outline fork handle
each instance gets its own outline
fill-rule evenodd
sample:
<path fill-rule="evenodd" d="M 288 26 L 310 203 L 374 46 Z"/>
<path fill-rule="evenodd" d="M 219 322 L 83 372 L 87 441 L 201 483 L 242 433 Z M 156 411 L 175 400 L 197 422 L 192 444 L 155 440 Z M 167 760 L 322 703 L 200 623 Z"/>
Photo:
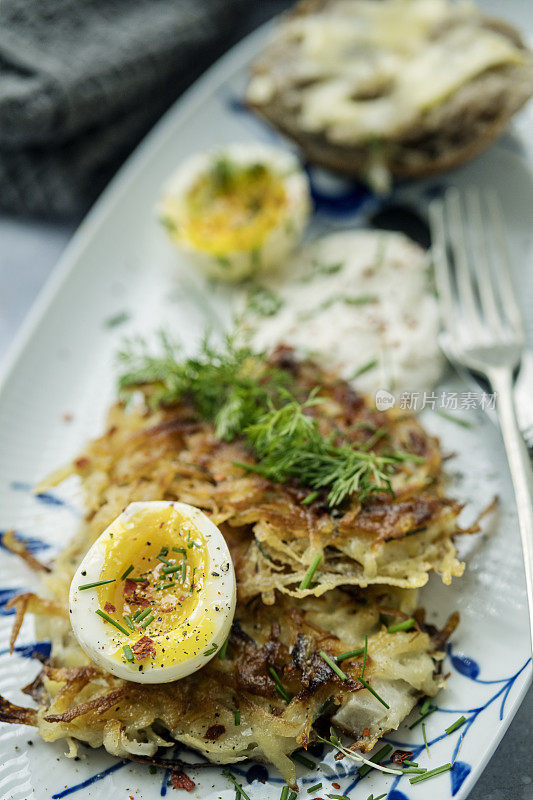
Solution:
<path fill-rule="evenodd" d="M 514 400 L 512 369 L 506 368 L 491 370 L 488 376 L 493 389 L 496 393 L 496 406 L 513 484 L 523 551 L 530 625 L 531 643 L 533 648 L 533 478 L 533 473 L 527 449 L 518 425 Z"/>

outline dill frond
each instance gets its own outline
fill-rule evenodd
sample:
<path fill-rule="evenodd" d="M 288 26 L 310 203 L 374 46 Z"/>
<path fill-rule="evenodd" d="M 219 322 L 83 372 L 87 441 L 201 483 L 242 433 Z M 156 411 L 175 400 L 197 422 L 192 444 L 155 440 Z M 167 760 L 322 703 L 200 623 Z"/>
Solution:
<path fill-rule="evenodd" d="M 254 352 L 250 348 L 236 344 L 233 336 L 228 336 L 219 350 L 211 345 L 206 336 L 196 357 L 184 358 L 178 345 L 171 342 L 165 334 L 161 333 L 159 339 L 159 354 L 153 354 L 142 339 L 132 340 L 118 355 L 119 363 L 123 371 L 119 379 L 119 389 L 122 395 L 133 387 L 149 384 L 151 388 L 148 399 L 151 406 L 170 405 L 184 399 L 190 399 L 201 417 L 214 423 L 217 438 L 230 441 L 242 433 L 246 426 L 254 423 L 279 396 L 280 390 L 291 386 L 293 380 L 289 373 L 266 364 L 263 354 Z"/>
<path fill-rule="evenodd" d="M 290 478 L 296 478 L 303 484 L 313 489 L 328 489 L 327 503 L 332 507 L 341 504 L 349 495 L 357 494 L 361 501 L 371 493 L 382 491 L 391 491 L 391 477 L 399 462 L 407 458 L 416 460 L 415 456 L 403 453 L 379 454 L 361 449 L 355 449 L 349 444 L 334 445 L 330 439 L 321 435 L 316 419 L 306 414 L 306 409 L 322 401 L 312 394 L 304 404 L 292 399 L 279 409 L 270 409 L 253 425 L 246 428 L 244 432 L 247 440 L 258 459 L 258 465 L 241 465 L 275 482 L 285 482 Z"/>
<path fill-rule="evenodd" d="M 337 506 L 352 494 L 363 500 L 373 492 L 391 491 L 391 478 L 401 460 L 420 461 L 415 455 L 396 451 L 375 453 L 369 446 L 356 449 L 348 442 L 334 445 L 332 437 L 323 437 L 316 420 L 310 413 L 311 408 L 322 402 L 317 389 L 302 403 L 292 393 L 294 380 L 288 371 L 269 365 L 263 355 L 237 343 L 229 336 L 221 349 L 215 349 L 206 338 L 197 357 L 182 358 L 178 347 L 161 333 L 159 355 L 152 354 L 142 340 L 133 341 L 118 356 L 125 370 L 118 381 L 121 393 L 140 385 L 150 384 L 149 401 L 152 406 L 167 405 L 183 400 L 191 402 L 200 417 L 213 423 L 217 438 L 229 441 L 242 435 L 257 459 L 257 464 L 239 463 L 244 468 L 281 484 L 292 478 L 312 489 L 326 492 L 329 506 Z M 382 437 L 378 430 L 376 442 Z"/>

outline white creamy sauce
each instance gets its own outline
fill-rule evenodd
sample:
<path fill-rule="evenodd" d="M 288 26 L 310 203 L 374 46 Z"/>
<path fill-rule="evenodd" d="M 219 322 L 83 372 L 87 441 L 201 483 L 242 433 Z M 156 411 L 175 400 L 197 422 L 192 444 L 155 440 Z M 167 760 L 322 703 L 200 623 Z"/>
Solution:
<path fill-rule="evenodd" d="M 428 262 L 425 251 L 401 233 L 359 230 L 334 233 L 311 242 L 277 275 L 250 290 L 242 323 L 255 347 L 268 350 L 280 343 L 291 345 L 301 354 L 310 354 L 326 367 L 338 369 L 343 377 L 351 379 L 364 391 L 374 391 L 381 388 L 395 392 L 431 390 L 442 373 L 443 361 L 437 342 L 439 319 L 437 301 L 428 283 Z"/>

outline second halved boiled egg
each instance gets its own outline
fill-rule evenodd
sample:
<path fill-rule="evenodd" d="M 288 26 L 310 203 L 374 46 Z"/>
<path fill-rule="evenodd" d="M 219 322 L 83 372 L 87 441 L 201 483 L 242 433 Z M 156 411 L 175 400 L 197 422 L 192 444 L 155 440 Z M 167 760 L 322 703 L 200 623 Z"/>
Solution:
<path fill-rule="evenodd" d="M 229 633 L 235 610 L 236 592 L 234 569 L 226 542 L 218 529 L 202 511 L 179 502 L 153 501 L 131 503 L 100 536 L 83 559 L 72 581 L 69 600 L 72 626 L 80 645 L 95 663 L 118 677 L 142 683 L 161 683 L 179 679 L 201 668 L 222 648 Z"/>
<path fill-rule="evenodd" d="M 165 189 L 160 205 L 160 218 L 174 243 L 211 276 L 227 281 L 241 280 L 254 273 L 279 266 L 300 240 L 310 213 L 310 197 L 307 179 L 295 157 L 285 150 L 258 144 L 235 144 L 216 151 L 192 156 L 180 166 Z"/>

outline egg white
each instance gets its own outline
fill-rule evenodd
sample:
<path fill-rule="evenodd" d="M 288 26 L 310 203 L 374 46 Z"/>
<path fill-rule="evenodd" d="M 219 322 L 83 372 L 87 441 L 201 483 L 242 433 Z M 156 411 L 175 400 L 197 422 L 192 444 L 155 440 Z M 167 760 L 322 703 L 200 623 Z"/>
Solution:
<path fill-rule="evenodd" d="M 72 580 L 69 597 L 70 617 L 73 630 L 80 645 L 95 664 L 120 678 L 141 683 L 162 683 L 177 680 L 198 670 L 220 651 L 229 633 L 235 611 L 236 585 L 233 565 L 227 545 L 220 531 L 204 513 L 195 507 L 178 502 L 152 501 L 131 503 L 108 527 L 94 543 L 80 564 Z M 131 663 L 116 657 L 117 648 L 124 644 L 134 644 L 143 632 L 130 633 L 130 639 L 125 639 L 116 629 L 95 612 L 100 608 L 97 589 L 80 590 L 78 586 L 99 581 L 110 538 L 116 543 L 120 537 L 131 536 L 135 529 L 135 522 L 145 510 L 162 511 L 172 507 L 195 526 L 204 539 L 207 558 L 204 587 L 194 611 L 188 619 L 191 636 L 200 628 L 201 621 L 208 615 L 213 622 L 213 632 L 209 639 L 201 641 L 197 652 L 179 663 L 169 663 L 161 666 L 150 658 Z"/>
<path fill-rule="evenodd" d="M 283 149 L 256 143 L 236 143 L 214 151 L 196 154 L 185 160 L 171 177 L 163 192 L 159 208 L 159 216 L 170 224 L 169 233 L 174 244 L 203 271 L 210 276 L 226 282 L 240 281 L 255 273 L 265 272 L 279 267 L 300 241 L 310 215 L 311 207 L 309 183 L 295 155 Z M 224 157 L 239 166 L 263 165 L 281 180 L 286 196 L 286 205 L 275 224 L 258 244 L 259 248 L 225 251 L 222 258 L 195 246 L 185 237 L 180 235 L 180 225 L 186 214 L 185 200 L 190 189 L 199 178 L 210 171 L 213 161 L 216 157 Z M 174 222 L 175 230 L 171 229 Z"/>

